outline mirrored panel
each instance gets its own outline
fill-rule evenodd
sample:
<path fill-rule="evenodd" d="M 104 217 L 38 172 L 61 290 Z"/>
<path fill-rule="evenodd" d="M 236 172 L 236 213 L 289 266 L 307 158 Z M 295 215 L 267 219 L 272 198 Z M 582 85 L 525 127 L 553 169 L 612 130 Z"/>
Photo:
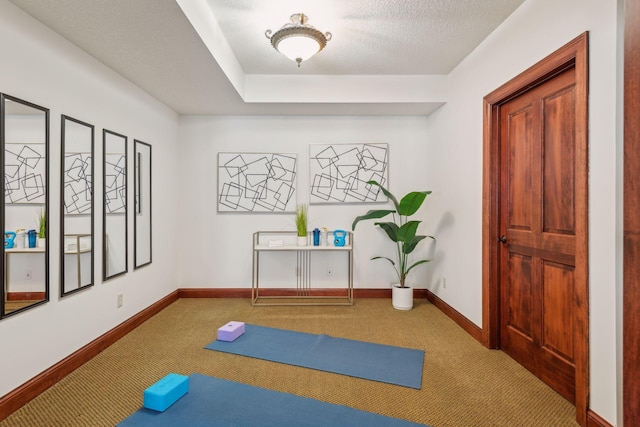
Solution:
<path fill-rule="evenodd" d="M 0 216 L 4 229 L 3 263 L 2 261 L 3 293 L 0 318 L 15 314 L 44 303 L 49 300 L 48 222 L 48 190 L 49 110 L 20 99 L 0 94 L 0 149 L 4 155 L 1 166 L 4 177 L 4 198 L 0 206 Z"/>
<path fill-rule="evenodd" d="M 134 233 L 135 237 L 134 248 L 134 269 L 150 264 L 152 261 L 152 232 L 151 173 L 151 145 L 134 139 L 134 200 L 135 204 L 134 223 Z"/>
<path fill-rule="evenodd" d="M 126 273 L 128 269 L 128 251 L 127 238 L 128 234 L 127 223 L 127 137 L 105 129 L 103 133 L 103 181 L 104 185 L 103 194 L 104 198 L 103 221 L 103 276 L 104 280 L 110 279 Z"/>
<path fill-rule="evenodd" d="M 94 171 L 94 126 L 68 116 L 63 115 L 61 125 L 61 232 L 62 236 L 60 249 L 61 257 L 60 275 L 61 293 L 62 297 L 93 285 L 94 261 L 93 255 L 94 251 L 93 181 Z"/>

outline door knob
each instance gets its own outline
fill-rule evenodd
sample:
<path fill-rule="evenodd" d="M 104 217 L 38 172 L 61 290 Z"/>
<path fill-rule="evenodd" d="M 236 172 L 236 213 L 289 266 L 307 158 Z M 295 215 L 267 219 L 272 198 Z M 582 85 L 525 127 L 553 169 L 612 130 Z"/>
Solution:
<path fill-rule="evenodd" d="M 497 240 L 502 243 L 503 243 L 503 244 L 507 242 L 507 239 L 505 235 L 500 236 Z"/>

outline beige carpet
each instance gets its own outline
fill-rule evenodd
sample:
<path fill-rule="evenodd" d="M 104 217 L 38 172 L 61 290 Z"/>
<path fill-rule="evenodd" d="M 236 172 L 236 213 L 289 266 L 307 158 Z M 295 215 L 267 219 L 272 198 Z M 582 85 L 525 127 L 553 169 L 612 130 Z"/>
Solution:
<path fill-rule="evenodd" d="M 425 300 L 416 300 L 415 309 L 406 312 L 393 310 L 389 299 L 358 299 L 353 307 L 252 307 L 248 299 L 180 299 L 6 419 L 0 426 L 113 426 L 141 407 L 144 389 L 170 372 L 187 375 L 195 372 L 316 399 L 437 427 L 528 426 L 576 426 L 573 406 L 502 352 L 486 349 Z M 217 328 L 232 320 L 287 329 L 425 350 L 422 390 L 418 390 L 207 350 L 202 347 L 216 338 Z"/>

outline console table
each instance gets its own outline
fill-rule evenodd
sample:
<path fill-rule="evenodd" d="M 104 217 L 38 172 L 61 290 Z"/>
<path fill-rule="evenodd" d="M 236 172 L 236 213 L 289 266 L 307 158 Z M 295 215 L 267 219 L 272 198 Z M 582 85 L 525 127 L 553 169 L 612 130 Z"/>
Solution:
<path fill-rule="evenodd" d="M 306 246 L 298 246 L 296 242 L 297 232 L 260 231 L 253 234 L 253 262 L 252 285 L 252 305 L 256 306 L 277 305 L 353 305 L 353 233 L 347 232 L 346 246 L 334 246 L 331 238 L 326 246 L 314 246 L 310 244 Z M 311 263 L 313 254 L 318 254 L 323 252 L 343 252 L 348 258 L 348 266 L 347 283 L 344 288 L 337 288 L 330 291 L 325 290 L 314 292 L 311 286 Z M 260 279 L 260 255 L 264 252 L 296 252 L 296 288 L 290 289 L 261 289 L 259 285 Z M 310 241 L 310 233 L 307 240 Z"/>

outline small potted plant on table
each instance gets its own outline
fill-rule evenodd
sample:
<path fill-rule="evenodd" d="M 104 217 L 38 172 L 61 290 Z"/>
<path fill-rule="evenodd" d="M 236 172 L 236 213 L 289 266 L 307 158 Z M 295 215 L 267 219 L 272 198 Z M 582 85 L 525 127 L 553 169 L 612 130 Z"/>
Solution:
<path fill-rule="evenodd" d="M 297 242 L 298 246 L 307 246 L 307 204 L 301 204 L 297 206 L 295 219 L 297 232 Z"/>

